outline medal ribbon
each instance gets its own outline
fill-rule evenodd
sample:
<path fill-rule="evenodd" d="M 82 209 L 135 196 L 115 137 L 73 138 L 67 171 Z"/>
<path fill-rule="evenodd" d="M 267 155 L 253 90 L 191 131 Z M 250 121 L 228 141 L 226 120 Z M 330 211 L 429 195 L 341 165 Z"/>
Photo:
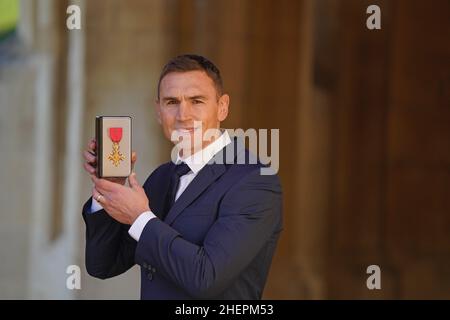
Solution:
<path fill-rule="evenodd" d="M 109 132 L 111 140 L 115 143 L 119 143 L 121 141 L 122 137 L 122 128 L 120 127 L 112 127 L 114 128 L 109 128 Z"/>

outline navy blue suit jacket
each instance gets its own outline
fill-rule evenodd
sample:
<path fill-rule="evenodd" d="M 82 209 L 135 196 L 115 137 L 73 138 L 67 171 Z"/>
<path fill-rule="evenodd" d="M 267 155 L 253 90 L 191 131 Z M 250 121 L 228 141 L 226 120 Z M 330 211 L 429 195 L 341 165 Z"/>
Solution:
<path fill-rule="evenodd" d="M 164 221 L 160 219 L 171 173 L 175 165 L 170 161 L 156 169 L 145 182 L 144 188 L 149 199 L 151 210 L 157 217 L 147 223 L 138 242 L 128 235 L 129 226 L 113 220 L 104 210 L 90 214 L 91 199 L 83 207 L 83 215 L 86 225 L 86 267 L 89 274 L 102 279 L 113 277 L 126 271 L 137 263 L 141 268 L 141 299 L 261 299 L 274 251 L 282 228 L 282 194 L 278 175 L 260 175 L 261 163 L 248 163 L 252 157 L 237 138 L 220 152 L 201 170 L 169 211 Z M 237 160 L 246 158 L 247 164 L 236 164 Z"/>

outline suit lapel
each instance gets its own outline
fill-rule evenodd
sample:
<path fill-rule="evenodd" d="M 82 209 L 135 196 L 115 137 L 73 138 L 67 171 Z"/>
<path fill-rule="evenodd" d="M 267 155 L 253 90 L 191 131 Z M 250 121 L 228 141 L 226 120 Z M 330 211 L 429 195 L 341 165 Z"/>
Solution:
<path fill-rule="evenodd" d="M 160 180 L 155 183 L 151 185 L 159 189 L 152 190 L 150 189 L 148 193 L 149 195 L 151 210 L 158 218 L 162 218 L 165 208 L 165 203 L 167 194 L 169 190 L 170 178 L 169 178 L 173 173 L 175 166 L 171 161 L 170 164 L 161 176 L 165 178 Z"/>
<path fill-rule="evenodd" d="M 182 211 L 198 197 L 207 187 L 221 176 L 226 170 L 224 164 L 208 164 L 201 170 L 194 179 L 188 186 L 185 191 L 181 194 L 168 213 L 165 222 L 170 225 Z"/>
<path fill-rule="evenodd" d="M 215 181 L 226 172 L 226 164 L 233 164 L 237 159 L 241 158 L 240 155 L 245 155 L 245 144 L 242 139 L 235 137 L 229 144 L 215 155 L 210 161 L 197 175 L 180 196 L 169 211 L 164 221 L 170 225 L 183 210 L 189 205 Z M 166 183 L 165 190 L 161 193 L 162 197 L 162 204 L 168 191 L 168 183 Z M 175 166 L 175 165 L 173 165 L 169 171 L 169 178 L 173 171 Z"/>

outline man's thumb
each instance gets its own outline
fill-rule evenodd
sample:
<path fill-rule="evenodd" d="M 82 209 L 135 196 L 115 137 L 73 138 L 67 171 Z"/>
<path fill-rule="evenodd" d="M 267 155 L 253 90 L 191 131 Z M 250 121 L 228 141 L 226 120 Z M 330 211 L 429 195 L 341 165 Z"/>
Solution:
<path fill-rule="evenodd" d="M 139 187 L 140 185 L 138 181 L 137 180 L 136 173 L 134 172 L 132 172 L 128 179 L 129 180 L 129 184 L 131 188 Z"/>

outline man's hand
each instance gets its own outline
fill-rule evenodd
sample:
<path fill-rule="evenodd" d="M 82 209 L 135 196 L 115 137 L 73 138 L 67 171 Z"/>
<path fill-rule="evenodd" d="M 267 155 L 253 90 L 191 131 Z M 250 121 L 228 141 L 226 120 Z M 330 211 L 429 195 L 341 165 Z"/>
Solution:
<path fill-rule="evenodd" d="M 97 167 L 96 158 L 96 141 L 97 140 L 93 139 L 88 143 L 87 150 L 83 151 L 83 156 L 85 160 L 84 167 L 85 171 L 86 171 L 91 175 L 95 175 L 96 173 L 96 165 Z M 126 178 L 106 178 L 108 180 L 125 186 Z M 136 152 L 132 152 L 131 163 L 131 170 L 133 170 L 135 162 L 136 162 L 137 158 Z"/>
<path fill-rule="evenodd" d="M 124 224 L 131 225 L 142 212 L 150 211 L 149 201 L 145 192 L 136 179 L 136 175 L 134 172 L 128 177 L 129 187 L 103 179 L 99 179 L 95 175 L 91 175 L 91 178 L 94 183 L 93 194 L 93 198 L 97 200 L 103 207 L 108 214 L 114 219 Z"/>

